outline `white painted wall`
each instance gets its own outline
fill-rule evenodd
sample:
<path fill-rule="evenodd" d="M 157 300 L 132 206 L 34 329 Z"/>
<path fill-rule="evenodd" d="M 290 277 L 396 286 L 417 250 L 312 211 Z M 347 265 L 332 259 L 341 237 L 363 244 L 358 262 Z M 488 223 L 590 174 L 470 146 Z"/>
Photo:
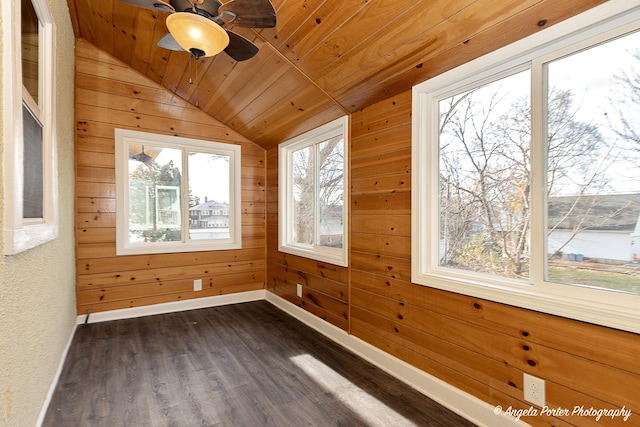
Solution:
<path fill-rule="evenodd" d="M 74 38 L 66 0 L 49 0 L 57 30 L 57 110 L 56 133 L 58 153 L 60 232 L 57 239 L 22 253 L 6 257 L 0 256 L 0 426 L 32 426 L 36 424 L 51 384 L 58 370 L 60 359 L 71 335 L 76 320 L 75 297 L 74 220 Z M 4 211 L 3 199 L 5 186 L 9 184 L 4 182 L 0 188 L 0 226 Z M 4 124 L 0 114 L 0 151 L 4 150 Z M 0 58 L 4 49 L 0 39 Z M 0 21 L 0 31 L 6 23 Z M 2 97 L 2 84 L 0 88 L 0 100 Z M 0 163 L 0 177 L 3 167 Z"/>
<path fill-rule="evenodd" d="M 631 233 L 628 231 L 584 231 L 577 234 L 561 251 L 565 254 L 572 253 L 582 254 L 586 257 L 597 258 L 626 262 L 630 262 L 631 240 Z M 568 231 L 555 231 L 548 237 L 549 253 L 552 253 L 563 244 L 570 239 L 572 233 Z"/>

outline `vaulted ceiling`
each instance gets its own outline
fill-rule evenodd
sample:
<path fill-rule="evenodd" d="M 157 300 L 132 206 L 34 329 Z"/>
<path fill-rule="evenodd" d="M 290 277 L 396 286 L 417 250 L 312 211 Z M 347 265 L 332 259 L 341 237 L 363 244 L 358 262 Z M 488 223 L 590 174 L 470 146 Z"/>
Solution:
<path fill-rule="evenodd" d="M 277 12 L 277 27 L 261 30 L 224 26 L 254 42 L 260 49 L 256 57 L 238 63 L 224 53 L 192 62 L 188 53 L 164 50 L 155 44 L 167 31 L 165 20 L 169 14 L 140 8 L 114 0 L 68 0 L 75 34 L 107 52 L 263 147 L 268 148 L 319 125 L 410 89 L 413 85 L 600 4 L 606 0 L 271 0 Z"/>

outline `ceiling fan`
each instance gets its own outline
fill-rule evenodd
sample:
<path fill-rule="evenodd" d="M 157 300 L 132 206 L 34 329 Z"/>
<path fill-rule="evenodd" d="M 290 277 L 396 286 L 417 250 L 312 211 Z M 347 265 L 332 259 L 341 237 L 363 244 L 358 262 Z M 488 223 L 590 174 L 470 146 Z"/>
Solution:
<path fill-rule="evenodd" d="M 274 7 L 269 0 L 232 0 L 224 4 L 216 0 L 118 0 L 125 3 L 151 10 L 170 13 L 166 21 L 169 32 L 158 41 L 158 46 L 167 49 L 177 51 L 188 51 L 196 58 L 213 56 L 223 51 L 236 61 L 243 61 L 251 58 L 256 55 L 259 49 L 251 41 L 232 31 L 222 28 L 223 25 L 228 24 L 251 28 L 271 28 L 276 26 L 276 15 Z"/>

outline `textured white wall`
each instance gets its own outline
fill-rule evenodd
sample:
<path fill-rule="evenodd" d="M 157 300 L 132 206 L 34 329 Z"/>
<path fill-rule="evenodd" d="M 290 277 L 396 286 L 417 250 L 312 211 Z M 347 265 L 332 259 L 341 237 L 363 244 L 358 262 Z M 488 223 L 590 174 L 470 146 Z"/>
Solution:
<path fill-rule="evenodd" d="M 53 241 L 14 256 L 0 257 L 0 426 L 31 426 L 35 425 L 58 367 L 62 353 L 72 332 L 76 317 L 75 306 L 74 213 L 74 38 L 66 0 L 49 0 L 57 30 L 57 98 L 56 103 L 57 113 L 56 136 L 58 149 L 59 199 L 60 224 L 59 237 Z M 0 192 L 0 224 L 3 216 L 4 182 Z M 2 118 L 0 113 L 0 133 L 4 136 Z M 4 137 L 0 142 L 0 152 L 4 147 Z M 0 58 L 3 49 L 0 40 Z M 0 100 L 3 91 L 0 86 Z"/>

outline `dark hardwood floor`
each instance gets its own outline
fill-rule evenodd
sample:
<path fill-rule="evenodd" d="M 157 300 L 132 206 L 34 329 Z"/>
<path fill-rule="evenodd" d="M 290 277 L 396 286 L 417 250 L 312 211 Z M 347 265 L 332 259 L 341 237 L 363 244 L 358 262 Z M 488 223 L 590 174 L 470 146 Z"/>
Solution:
<path fill-rule="evenodd" d="M 346 350 L 265 301 L 78 326 L 59 381 L 42 426 L 181 426 L 436 426 L 474 426 L 467 421 Z"/>

